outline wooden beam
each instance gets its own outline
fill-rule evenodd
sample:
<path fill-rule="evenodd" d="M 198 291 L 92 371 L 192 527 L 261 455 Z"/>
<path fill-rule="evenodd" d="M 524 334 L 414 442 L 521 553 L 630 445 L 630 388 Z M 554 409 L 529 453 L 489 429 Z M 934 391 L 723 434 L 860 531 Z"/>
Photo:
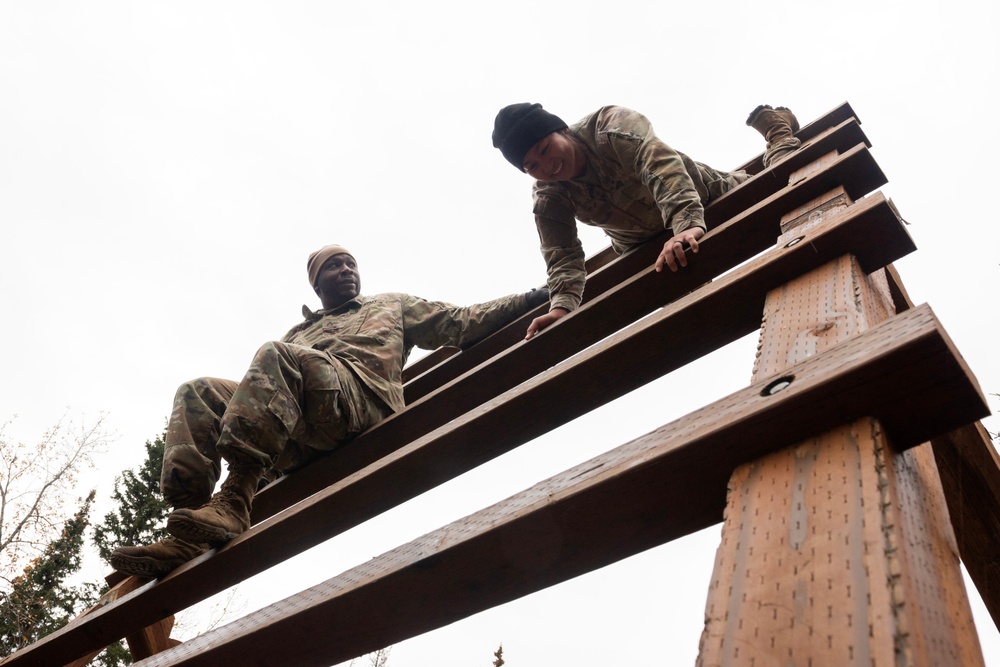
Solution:
<path fill-rule="evenodd" d="M 801 141 L 805 142 L 811 139 L 826 129 L 832 126 L 852 118 L 860 125 L 860 119 L 848 103 L 845 102 L 801 128 L 796 135 Z M 742 170 L 755 175 L 763 170 L 763 152 L 735 169 Z"/>
<path fill-rule="evenodd" d="M 279 517 L 256 525 L 221 551 L 206 554 L 89 619 L 74 622 L 28 649 L 26 661 L 33 655 L 61 656 L 60 651 L 99 649 L 126 633 L 150 624 L 272 566 L 444 481 L 499 455 L 557 426 L 757 329 L 765 293 L 788 279 L 856 248 L 871 261 L 880 256 L 885 262 L 910 251 L 913 244 L 895 213 L 882 195 L 875 195 L 804 233 L 801 243 L 774 249 L 672 303 L 578 355 L 413 441 L 406 429 L 377 440 L 378 426 L 359 438 L 360 447 L 316 462 L 302 473 L 324 463 L 327 477 L 314 480 L 320 492 L 284 511 Z M 553 359 L 573 341 L 578 328 L 588 329 L 603 318 L 614 318 L 660 291 L 673 290 L 675 283 L 650 270 L 598 299 L 533 340 L 510 351 L 521 350 Z M 696 265 L 711 267 L 715 263 L 713 245 L 706 242 Z M 342 469 L 335 467 L 350 453 L 355 456 L 376 450 L 373 460 L 349 459 Z M 466 382 L 462 391 L 476 392 L 477 378 L 473 373 Z M 718 249 L 733 227 L 716 229 Z M 302 493 L 298 483 L 288 491 Z M 575 401 L 563 400 L 571 393 Z M 537 363 L 534 357 L 519 357 Z"/>
<path fill-rule="evenodd" d="M 866 667 L 877 664 L 938 665 L 943 664 L 982 665 L 982 657 L 961 578 L 954 535 L 947 520 L 944 495 L 929 448 L 925 445 L 900 453 L 895 445 L 897 433 L 869 416 L 826 428 L 818 426 L 808 439 L 737 467 L 728 483 L 728 504 L 706 609 L 697 665 L 825 663 Z M 755 379 L 780 374 L 799 361 L 838 347 L 881 321 L 893 321 L 893 300 L 883 270 L 865 276 L 853 257 L 846 256 L 792 279 L 768 295 L 754 371 Z M 789 210 L 783 217 L 781 243 L 790 241 L 813 224 L 850 206 L 850 195 L 836 187 L 800 209 Z M 793 180 L 822 168 L 826 159 L 789 175 Z"/>
<path fill-rule="evenodd" d="M 823 149 L 828 150 L 835 149 L 842 152 L 859 143 L 870 145 L 860 130 L 856 115 L 849 105 L 845 102 L 800 129 L 797 135 L 803 143 L 797 153 L 801 154 Z M 770 195 L 774 190 L 762 194 L 758 190 L 768 181 L 775 183 L 787 183 L 787 179 L 780 179 L 785 167 L 779 167 L 780 171 L 768 171 L 763 168 L 761 153 L 740 168 L 754 175 L 767 172 L 758 182 L 750 181 L 742 188 L 744 196 L 754 193 L 755 201 Z M 438 366 L 459 353 L 457 348 L 442 348 L 409 365 L 403 372 L 404 381 L 408 382 Z M 589 275 L 618 258 L 609 246 L 587 259 L 586 266 Z M 711 210 L 721 208 L 714 202 L 706 208 L 708 217 L 718 225 L 728 216 Z M 826 135 L 823 140 L 835 142 L 831 148 L 827 144 L 817 148 L 812 140 L 821 135 Z M 665 233 L 662 238 L 649 242 L 661 245 L 669 236 Z M 481 360 L 465 368 L 478 365 Z M 736 199 L 730 198 L 729 205 Z M 518 340 L 514 338 L 507 343 Z"/>
<path fill-rule="evenodd" d="M 952 524 L 955 531 L 962 560 L 997 628 L 1000 629 L 1000 504 L 1000 458 L 983 426 L 977 422 L 934 438 L 931 442 L 944 489 Z"/>
<path fill-rule="evenodd" d="M 823 156 L 832 152 L 842 154 L 857 146 L 871 146 L 867 138 L 854 118 L 850 118 L 838 124 L 825 129 L 810 139 L 804 140 L 801 146 L 793 153 L 722 196 L 705 209 L 706 218 L 710 228 L 727 220 L 752 206 L 763 198 L 781 190 L 791 182 L 790 175 L 805 165 L 812 163 Z"/>
<path fill-rule="evenodd" d="M 657 274 L 649 266 L 642 272 L 575 311 L 532 341 L 521 343 L 495 355 L 489 363 L 491 382 L 483 383 L 477 374 L 487 368 L 485 364 L 469 371 L 376 426 L 336 451 L 336 455 L 319 459 L 306 468 L 278 480 L 255 497 L 253 515 L 255 521 L 268 517 L 335 481 L 388 454 L 402 444 L 482 404 L 580 350 L 595 343 L 680 296 L 695 289 L 747 258 L 734 248 L 751 246 L 756 254 L 766 248 L 757 240 L 772 232 L 771 241 L 777 236 L 777 220 L 750 214 L 736 218 L 705 235 L 698 259 L 678 274 Z M 819 257 L 834 258 L 825 252 L 850 252 L 853 248 L 865 270 L 873 270 L 912 251 L 915 247 L 891 206 L 879 193 L 856 205 L 853 210 L 803 237 L 801 247 L 790 247 L 771 257 L 776 263 L 765 270 L 762 263 L 753 264 L 763 272 L 737 274 L 749 278 L 745 286 L 731 289 L 756 293 L 764 280 L 770 289 L 814 264 Z M 726 303 L 718 312 L 705 314 L 721 333 L 731 331 L 736 323 L 742 336 L 758 327 L 760 310 L 753 314 L 749 309 L 763 303 L 760 299 L 744 298 L 739 302 Z M 859 151 L 836 163 L 851 165 L 866 153 Z M 772 198 L 758 204 L 765 211 L 774 206 Z M 800 192 L 792 200 L 803 199 L 808 195 Z"/>
<path fill-rule="evenodd" d="M 584 348 L 772 246 L 780 231 L 780 212 L 802 205 L 831 188 L 830 181 L 851 180 L 855 192 L 868 190 L 885 180 L 864 146 L 858 146 L 831 162 L 824 170 L 761 201 L 757 205 L 710 231 L 703 239 L 700 255 L 684 271 L 664 276 L 650 271 L 658 248 L 647 244 L 618 260 L 629 275 L 645 275 L 641 287 L 604 288 L 600 294 L 624 295 L 624 301 L 593 308 L 589 302 L 527 345 L 500 338 L 508 347 L 501 349 L 489 348 L 492 337 L 448 364 L 447 373 L 464 373 L 437 389 L 410 402 L 406 408 L 337 451 L 337 456 L 318 460 L 305 469 L 282 478 L 265 488 L 255 500 L 254 520 L 269 516 L 337 479 L 388 453 L 401 439 L 425 433 Z M 868 271 L 915 249 L 906 232 L 899 234 L 900 225 L 891 225 L 894 243 L 851 244 Z M 490 358 L 472 369 L 481 369 L 489 362 L 491 383 L 481 383 L 466 366 L 488 350 Z M 873 202 L 885 202 L 880 194 Z M 600 282 L 597 274 L 588 282 Z"/>
<path fill-rule="evenodd" d="M 848 120 L 827 129 L 814 140 L 806 143 L 792 156 L 744 183 L 706 207 L 706 223 L 711 231 L 746 211 L 741 218 L 741 226 L 765 227 L 763 223 L 780 207 L 794 201 L 796 206 L 814 197 L 824 185 L 814 183 L 786 186 L 790 170 L 833 151 L 843 153 L 862 148 L 867 141 L 855 122 Z M 415 372 L 407 371 L 408 382 L 405 388 L 407 402 L 412 403 L 465 372 L 483 363 L 522 339 L 530 321 L 547 310 L 547 306 L 542 306 L 459 354 L 444 352 L 435 355 L 436 363 L 426 362 Z M 639 272 L 649 271 L 670 232 L 666 232 L 612 262 L 614 254 L 606 251 L 589 262 L 584 304 L 598 297 Z M 859 198 L 884 184 L 886 179 L 866 151 L 852 153 L 857 158 L 832 165 L 825 176 L 825 181 L 851 180 L 853 197 Z M 777 232 L 772 235 L 763 234 L 754 237 L 752 246 L 743 248 L 742 243 L 726 241 L 742 252 L 730 258 L 731 264 L 720 270 L 726 270 L 773 244 Z"/>
<path fill-rule="evenodd" d="M 944 491 L 961 558 L 996 627 L 1000 630 L 1000 456 L 982 423 L 976 422 L 933 439 L 931 443 Z M 889 286 L 898 312 L 912 308 L 913 304 L 895 268 L 891 265 L 885 268 Z"/>
<path fill-rule="evenodd" d="M 737 465 L 794 443 L 810 433 L 865 414 L 881 415 L 885 424 L 910 423 L 902 442 L 914 443 L 989 411 L 984 397 L 929 308 L 924 305 L 786 371 L 791 381 L 782 391 L 771 391 L 772 380 L 764 380 L 478 513 L 433 532 L 336 577 L 150 659 L 147 667 L 241 664 L 250 661 L 267 664 L 326 665 L 347 660 L 603 566 L 720 520 L 729 472 Z"/>

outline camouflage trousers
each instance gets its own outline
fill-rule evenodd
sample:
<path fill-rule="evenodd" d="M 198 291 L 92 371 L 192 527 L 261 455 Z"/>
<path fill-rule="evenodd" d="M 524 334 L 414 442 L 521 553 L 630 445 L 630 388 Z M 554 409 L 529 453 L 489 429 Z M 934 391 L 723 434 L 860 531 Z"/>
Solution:
<path fill-rule="evenodd" d="M 742 170 L 727 172 L 720 171 L 704 164 L 695 162 L 684 156 L 685 166 L 703 203 L 707 204 L 717 199 L 737 185 L 744 182 L 750 178 L 749 174 Z M 790 134 L 777 137 L 768 143 L 762 159 L 765 168 L 783 159 L 800 147 L 801 141 Z"/>
<path fill-rule="evenodd" d="M 206 377 L 184 383 L 177 390 L 167 429 L 161 486 L 165 499 L 175 507 L 197 507 L 208 501 L 220 476 L 221 460 L 225 459 L 231 466 L 262 468 L 285 472 L 298 468 L 358 434 L 391 414 L 392 410 L 366 387 L 344 363 L 312 348 L 272 341 L 261 347 L 241 383 Z"/>
<path fill-rule="evenodd" d="M 789 133 L 785 133 L 774 137 L 772 141 L 768 142 L 762 160 L 765 168 L 769 167 L 787 156 L 799 148 L 801 144 L 800 140 Z"/>

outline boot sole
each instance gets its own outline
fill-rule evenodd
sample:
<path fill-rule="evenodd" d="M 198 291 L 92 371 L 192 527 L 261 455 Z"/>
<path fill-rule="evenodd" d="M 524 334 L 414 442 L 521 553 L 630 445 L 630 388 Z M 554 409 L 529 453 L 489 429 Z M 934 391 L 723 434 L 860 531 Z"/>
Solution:
<path fill-rule="evenodd" d="M 207 543 L 213 546 L 220 546 L 232 540 L 240 534 L 225 530 L 218 527 L 194 521 L 188 517 L 172 514 L 168 517 L 167 526 L 167 531 L 176 538 L 194 543 Z"/>
<path fill-rule="evenodd" d="M 166 575 L 187 561 L 163 561 L 148 557 L 134 557 L 118 555 L 112 555 L 109 561 L 113 568 L 122 573 L 143 578 L 158 578 Z"/>

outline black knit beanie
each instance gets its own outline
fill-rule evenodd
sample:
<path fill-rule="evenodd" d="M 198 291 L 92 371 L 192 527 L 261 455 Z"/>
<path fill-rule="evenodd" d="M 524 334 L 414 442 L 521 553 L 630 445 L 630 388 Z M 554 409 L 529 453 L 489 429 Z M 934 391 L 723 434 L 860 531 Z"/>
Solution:
<path fill-rule="evenodd" d="M 566 128 L 567 124 L 560 118 L 544 110 L 540 104 L 519 103 L 505 106 L 496 116 L 492 138 L 493 146 L 499 149 L 507 160 L 522 172 L 525 155 L 539 140 L 551 133 Z"/>

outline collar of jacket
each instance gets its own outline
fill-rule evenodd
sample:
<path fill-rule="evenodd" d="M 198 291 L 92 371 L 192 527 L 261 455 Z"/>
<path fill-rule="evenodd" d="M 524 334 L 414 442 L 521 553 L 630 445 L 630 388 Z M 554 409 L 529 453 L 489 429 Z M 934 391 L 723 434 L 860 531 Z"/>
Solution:
<path fill-rule="evenodd" d="M 349 310 L 359 308 L 367 301 L 367 298 L 361 295 L 358 295 L 338 307 L 331 309 L 322 309 L 315 311 L 311 310 L 307 305 L 302 305 L 302 313 L 304 318 L 308 321 L 313 321 L 319 319 L 324 316 L 330 314 L 336 314 Z"/>

